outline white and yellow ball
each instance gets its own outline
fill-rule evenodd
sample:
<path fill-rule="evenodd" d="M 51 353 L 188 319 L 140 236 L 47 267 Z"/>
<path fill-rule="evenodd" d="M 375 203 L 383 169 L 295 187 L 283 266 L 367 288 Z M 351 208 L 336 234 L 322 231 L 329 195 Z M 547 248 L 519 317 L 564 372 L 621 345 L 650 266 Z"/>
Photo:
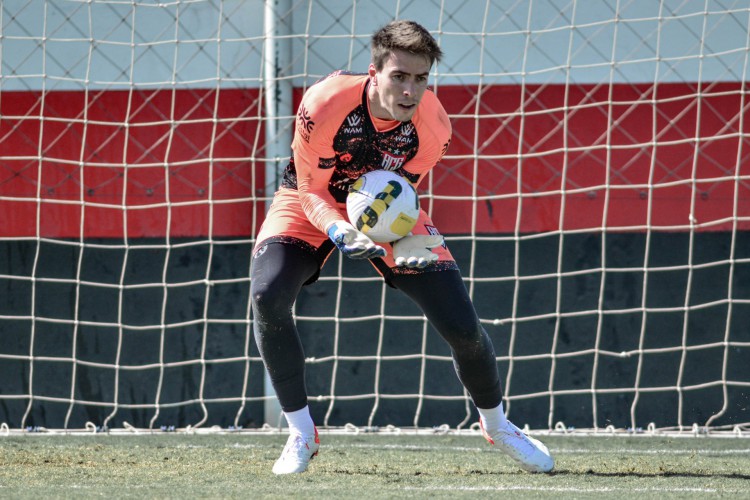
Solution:
<path fill-rule="evenodd" d="M 409 181 L 393 172 L 384 170 L 376 170 L 367 173 L 358 178 L 351 187 L 347 199 L 347 211 L 351 224 L 376 242 L 391 242 L 406 236 L 416 224 L 419 214 L 419 200 L 416 191 Z"/>

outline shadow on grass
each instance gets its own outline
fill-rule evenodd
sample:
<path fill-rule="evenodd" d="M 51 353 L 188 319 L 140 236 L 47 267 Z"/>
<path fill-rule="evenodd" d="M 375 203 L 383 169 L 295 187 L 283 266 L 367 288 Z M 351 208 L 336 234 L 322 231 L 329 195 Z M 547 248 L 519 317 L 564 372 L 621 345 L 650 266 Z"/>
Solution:
<path fill-rule="evenodd" d="M 553 476 L 557 475 L 562 476 L 590 476 L 606 478 L 627 478 L 654 478 L 658 477 L 669 478 L 722 478 L 729 479 L 750 480 L 750 474 L 735 473 L 695 472 L 683 472 L 669 471 L 649 472 L 627 471 L 607 472 L 595 471 L 590 469 L 585 471 L 558 470 L 552 471 L 549 475 Z"/>

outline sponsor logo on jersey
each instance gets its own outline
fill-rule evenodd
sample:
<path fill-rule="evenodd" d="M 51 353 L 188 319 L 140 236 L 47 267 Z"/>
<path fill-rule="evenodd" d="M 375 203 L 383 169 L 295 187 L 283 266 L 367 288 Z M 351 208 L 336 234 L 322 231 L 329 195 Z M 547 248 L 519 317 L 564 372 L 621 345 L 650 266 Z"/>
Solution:
<path fill-rule="evenodd" d="M 304 105 L 301 105 L 298 112 L 297 117 L 297 124 L 298 122 L 297 130 L 303 139 L 308 143 L 310 139 L 310 135 L 313 130 L 315 123 L 311 118 L 311 117 Z"/>
<path fill-rule="evenodd" d="M 434 226 L 430 225 L 424 225 L 425 228 L 430 235 L 439 236 L 440 234 L 439 230 Z M 447 246 L 445 242 L 445 239 L 443 239 L 442 247 L 447 248 Z"/>
<path fill-rule="evenodd" d="M 394 135 L 392 140 L 397 144 L 402 147 L 413 142 L 415 135 L 412 134 L 415 130 L 415 126 L 411 123 L 404 123 L 399 129 L 398 134 Z"/>
<path fill-rule="evenodd" d="M 449 147 L 450 143 L 450 138 L 443 146 L 441 152 L 440 156 L 441 160 L 442 158 L 446 153 Z"/>
<path fill-rule="evenodd" d="M 363 134 L 363 128 L 361 125 L 362 120 L 361 116 L 355 114 L 351 114 L 345 118 L 348 126 L 343 128 L 343 132 L 348 135 Z"/>

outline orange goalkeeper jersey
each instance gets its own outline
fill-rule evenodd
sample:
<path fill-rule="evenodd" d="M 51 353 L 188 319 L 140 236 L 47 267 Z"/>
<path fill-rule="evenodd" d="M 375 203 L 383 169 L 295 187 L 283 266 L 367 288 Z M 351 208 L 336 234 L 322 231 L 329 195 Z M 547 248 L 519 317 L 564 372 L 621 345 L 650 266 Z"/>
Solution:
<path fill-rule="evenodd" d="M 309 220 L 323 232 L 335 221 L 341 219 L 341 212 L 334 207 L 345 202 L 349 187 L 362 174 L 372 170 L 382 169 L 394 171 L 408 179 L 416 186 L 444 155 L 451 140 L 451 127 L 448 115 L 432 91 L 425 92 L 412 119 L 406 122 L 382 120 L 370 114 L 367 92 L 370 79 L 368 75 L 336 72 L 310 87 L 304 95 L 297 114 L 292 158 L 284 173 L 282 187 L 298 190 L 302 207 Z"/>

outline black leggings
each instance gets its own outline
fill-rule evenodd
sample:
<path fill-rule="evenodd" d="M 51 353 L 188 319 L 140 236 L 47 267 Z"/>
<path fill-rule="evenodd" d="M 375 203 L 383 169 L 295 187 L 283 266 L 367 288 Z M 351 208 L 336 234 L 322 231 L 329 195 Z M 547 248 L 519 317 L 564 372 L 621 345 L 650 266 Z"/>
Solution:
<path fill-rule="evenodd" d="M 251 272 L 251 292 L 255 339 L 284 412 L 296 411 L 307 405 L 307 395 L 304 376 L 305 364 L 304 352 L 292 317 L 292 307 L 303 285 L 319 273 L 319 261 L 310 251 L 289 243 L 270 243 L 259 248 L 254 257 Z M 494 351 L 491 341 L 480 323 L 459 272 L 454 270 L 391 275 L 390 283 L 411 298 L 421 309 L 429 321 L 450 346 L 456 372 L 477 408 L 493 408 L 501 404 L 502 392 Z"/>

